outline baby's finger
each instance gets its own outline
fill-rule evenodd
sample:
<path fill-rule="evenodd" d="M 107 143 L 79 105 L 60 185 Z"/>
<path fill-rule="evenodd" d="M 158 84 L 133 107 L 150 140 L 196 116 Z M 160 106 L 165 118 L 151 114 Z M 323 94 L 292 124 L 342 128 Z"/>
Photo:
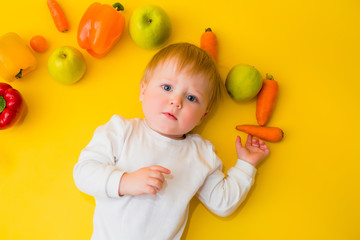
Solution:
<path fill-rule="evenodd" d="M 237 136 L 236 140 L 236 144 L 241 144 L 241 140 L 240 136 Z"/>
<path fill-rule="evenodd" d="M 239 136 L 237 136 L 235 146 L 236 144 L 236 148 L 242 148 L 242 144 L 241 139 Z"/>
<path fill-rule="evenodd" d="M 170 170 L 161 166 L 157 165 L 153 165 L 149 167 L 151 170 L 159 171 L 160 172 L 166 174 L 170 174 L 171 172 Z"/>
<path fill-rule="evenodd" d="M 147 182 L 148 184 L 149 185 L 156 189 L 158 191 L 160 191 L 162 189 L 163 183 L 163 182 L 158 179 L 154 178 L 149 178 Z"/>
<path fill-rule="evenodd" d="M 251 146 L 252 142 L 252 135 L 248 134 L 247 139 L 246 146 Z"/>
<path fill-rule="evenodd" d="M 260 149 L 264 150 L 268 150 L 269 148 L 265 145 L 260 145 Z"/>
<path fill-rule="evenodd" d="M 252 140 L 252 146 L 259 147 L 259 140 L 255 138 Z"/>
<path fill-rule="evenodd" d="M 145 194 L 149 194 L 154 195 L 158 192 L 156 190 L 153 186 L 147 185 L 144 189 L 143 193 L 144 192 Z"/>
<path fill-rule="evenodd" d="M 162 173 L 158 171 L 154 170 L 151 170 L 150 175 L 148 175 L 152 178 L 154 178 L 160 180 L 162 183 L 165 179 Z"/>
<path fill-rule="evenodd" d="M 266 153 L 270 152 L 269 151 L 269 149 L 267 145 L 266 145 L 263 141 L 261 145 L 260 143 L 260 149 L 264 151 Z"/>

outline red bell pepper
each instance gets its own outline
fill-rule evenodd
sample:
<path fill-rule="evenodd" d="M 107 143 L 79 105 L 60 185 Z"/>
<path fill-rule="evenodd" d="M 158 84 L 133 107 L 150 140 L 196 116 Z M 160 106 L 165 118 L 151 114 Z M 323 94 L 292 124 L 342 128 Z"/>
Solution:
<path fill-rule="evenodd" d="M 2 130 L 14 125 L 15 124 L 19 122 L 25 114 L 26 110 L 25 103 L 21 95 L 17 90 L 12 88 L 9 84 L 4 83 L 0 83 L 0 130 Z"/>

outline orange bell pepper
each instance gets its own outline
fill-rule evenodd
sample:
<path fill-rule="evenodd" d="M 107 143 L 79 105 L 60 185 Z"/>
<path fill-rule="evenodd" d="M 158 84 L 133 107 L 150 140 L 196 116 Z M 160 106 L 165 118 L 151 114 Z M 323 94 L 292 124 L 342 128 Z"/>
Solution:
<path fill-rule="evenodd" d="M 95 57 L 99 58 L 103 56 L 111 50 L 113 46 L 117 43 L 121 36 L 124 28 L 125 22 L 125 17 L 120 11 L 125 9 L 120 3 L 116 3 L 112 6 L 105 4 L 101 4 L 96 2 L 91 4 L 85 12 L 80 21 L 77 34 L 77 40 L 80 47 L 86 50 L 90 54 Z"/>

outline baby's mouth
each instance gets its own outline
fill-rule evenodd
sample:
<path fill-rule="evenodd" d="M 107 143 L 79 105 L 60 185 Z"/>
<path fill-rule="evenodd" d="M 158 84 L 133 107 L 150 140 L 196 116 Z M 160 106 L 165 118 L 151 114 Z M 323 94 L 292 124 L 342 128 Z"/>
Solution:
<path fill-rule="evenodd" d="M 173 114 L 166 112 L 163 113 L 168 119 L 173 120 L 177 120 L 177 119 Z"/>

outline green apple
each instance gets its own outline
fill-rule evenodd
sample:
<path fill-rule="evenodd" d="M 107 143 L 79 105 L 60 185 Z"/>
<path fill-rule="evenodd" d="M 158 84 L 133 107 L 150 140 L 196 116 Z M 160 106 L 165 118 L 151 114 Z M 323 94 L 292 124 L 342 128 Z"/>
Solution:
<path fill-rule="evenodd" d="M 129 23 L 129 29 L 130 35 L 136 45 L 147 49 L 151 49 L 159 47 L 164 44 L 169 37 L 170 37 L 172 28 L 170 19 L 166 12 L 161 8 L 157 6 L 153 5 L 145 5 L 134 10 L 130 18 Z"/>
<path fill-rule="evenodd" d="M 73 47 L 69 46 L 64 46 L 56 49 L 49 57 L 47 67 L 48 67 L 48 71 L 52 78 L 63 84 L 72 84 L 78 81 L 82 78 L 86 71 L 86 63 L 84 58 L 80 51 Z"/>
<path fill-rule="evenodd" d="M 258 93 L 262 87 L 263 81 L 261 74 L 255 67 L 244 64 L 238 64 L 233 67 L 228 74 L 226 79 L 225 84 L 227 91 L 232 98 L 236 101 L 246 101 L 251 99 L 255 97 Z"/>

